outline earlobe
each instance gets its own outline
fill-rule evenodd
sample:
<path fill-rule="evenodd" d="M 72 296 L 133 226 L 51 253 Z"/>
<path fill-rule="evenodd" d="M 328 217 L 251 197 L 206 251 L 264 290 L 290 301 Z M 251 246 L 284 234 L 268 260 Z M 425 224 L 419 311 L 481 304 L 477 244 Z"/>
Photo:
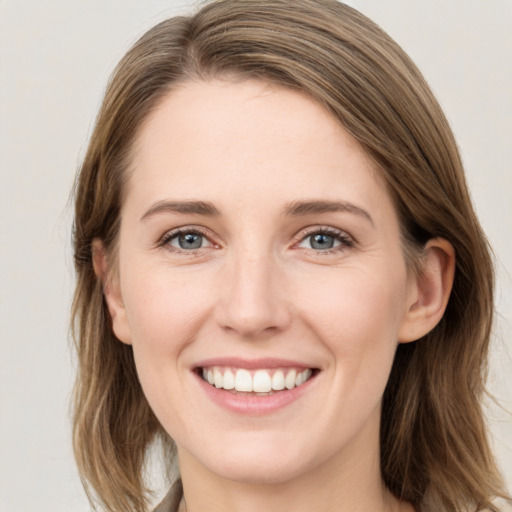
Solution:
<path fill-rule="evenodd" d="M 111 320 L 114 333 L 119 340 L 127 344 L 131 344 L 131 337 L 125 309 L 120 290 L 118 279 L 114 277 L 108 263 L 106 250 L 100 239 L 94 239 L 92 243 L 92 256 L 93 268 L 96 275 L 100 280 L 102 284 L 103 292 Z"/>
<path fill-rule="evenodd" d="M 411 277 L 412 281 L 408 294 L 407 309 L 399 332 L 398 341 L 404 343 L 415 341 L 430 332 L 440 321 L 445 311 L 449 299 L 453 284 L 455 269 L 455 252 L 451 243 L 442 238 L 434 238 L 427 243 L 424 249 L 424 253 L 421 259 L 421 270 L 418 274 Z"/>

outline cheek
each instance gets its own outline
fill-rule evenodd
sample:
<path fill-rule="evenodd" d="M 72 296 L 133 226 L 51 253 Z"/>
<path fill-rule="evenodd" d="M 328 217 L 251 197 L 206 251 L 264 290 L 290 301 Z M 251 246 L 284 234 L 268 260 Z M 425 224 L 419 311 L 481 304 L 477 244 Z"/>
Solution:
<path fill-rule="evenodd" d="M 208 314 L 212 287 L 198 285 L 204 282 L 204 276 L 196 275 L 197 279 L 170 270 L 165 267 L 143 269 L 137 276 L 126 274 L 129 278 L 124 283 L 125 306 L 132 336 L 133 351 L 137 372 L 145 395 L 153 411 L 170 432 L 178 432 L 191 427 L 183 424 L 182 418 L 187 416 L 194 403 L 182 399 L 179 393 L 170 393 L 169 390 L 178 389 L 186 369 L 182 363 L 182 354 L 197 338 L 198 332 Z M 178 416 L 175 411 L 182 411 Z"/>
<path fill-rule="evenodd" d="M 405 272 L 371 272 L 355 268 L 346 268 L 333 271 L 328 279 L 302 280 L 300 290 L 296 289 L 294 297 L 303 297 L 299 314 L 327 347 L 345 379 L 354 381 L 365 376 L 368 380 L 367 384 L 361 383 L 363 387 L 375 385 L 381 386 L 387 379 L 397 345 L 397 339 L 405 305 Z"/>
<path fill-rule="evenodd" d="M 153 354 L 159 356 L 165 353 L 174 353 L 193 340 L 196 333 L 197 327 L 208 313 L 212 300 L 212 293 L 213 287 L 205 285 L 205 276 L 198 272 L 193 274 L 176 271 L 170 272 L 168 268 L 163 267 L 144 270 L 130 280 L 125 283 L 123 295 L 133 341 L 134 349 L 137 353 Z"/>
<path fill-rule="evenodd" d="M 331 326 L 334 333 L 344 333 L 352 337 L 356 341 L 364 332 L 376 329 L 383 333 L 397 330 L 405 302 L 405 273 L 378 271 L 369 272 L 363 268 L 341 268 L 339 269 L 330 269 L 323 275 L 313 275 L 309 278 L 305 276 L 298 280 L 294 292 L 294 297 L 301 297 L 302 309 L 305 314 L 308 310 L 314 322 L 327 327 Z"/>

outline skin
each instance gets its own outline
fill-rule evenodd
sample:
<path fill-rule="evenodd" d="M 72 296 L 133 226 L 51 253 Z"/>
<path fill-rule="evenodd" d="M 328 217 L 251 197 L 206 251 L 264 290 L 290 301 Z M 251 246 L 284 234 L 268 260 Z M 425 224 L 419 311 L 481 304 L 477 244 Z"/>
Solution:
<path fill-rule="evenodd" d="M 421 277 L 409 272 L 404 258 L 397 215 L 381 177 L 356 141 L 317 104 L 303 94 L 256 81 L 188 82 L 169 93 L 143 125 L 133 147 L 131 168 L 121 218 L 117 277 L 110 276 L 100 241 L 95 242 L 95 268 L 105 285 L 105 293 L 115 333 L 121 341 L 132 345 L 141 385 L 154 412 L 177 445 L 187 507 L 192 512 L 207 510 L 356 511 L 412 510 L 409 504 L 400 503 L 383 488 L 379 467 L 379 429 L 381 400 L 398 343 L 416 340 L 435 326 L 444 312 L 453 277 L 454 251 L 445 240 L 435 239 L 426 246 Z M 293 359 L 319 371 L 297 400 L 268 414 L 250 415 L 229 411 L 213 402 L 201 387 L 194 368 L 207 358 L 236 356 L 251 361 L 262 357 Z M 294 201 L 329 201 L 345 204 L 343 211 L 286 213 Z M 161 209 L 162 202 L 211 202 L 218 215 Z M 200 249 L 180 248 L 176 228 L 203 233 Z M 335 246 L 328 251 L 313 246 L 311 236 L 327 228 Z"/>

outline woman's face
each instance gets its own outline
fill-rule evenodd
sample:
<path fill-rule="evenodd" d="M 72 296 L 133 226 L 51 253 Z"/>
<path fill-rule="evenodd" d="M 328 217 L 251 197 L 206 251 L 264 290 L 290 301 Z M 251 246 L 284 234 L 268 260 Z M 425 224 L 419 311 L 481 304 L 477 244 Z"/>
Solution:
<path fill-rule="evenodd" d="M 143 125 L 135 145 L 123 209 L 119 245 L 119 281 L 107 293 L 115 332 L 121 340 L 132 345 L 141 384 L 154 413 L 178 445 L 180 464 L 197 467 L 229 479 L 250 482 L 279 482 L 332 465 L 347 473 L 366 461 L 378 462 L 380 404 L 398 342 L 414 295 L 404 260 L 396 211 L 381 179 L 358 143 L 317 104 L 302 94 L 256 81 L 187 82 L 169 94 Z"/>

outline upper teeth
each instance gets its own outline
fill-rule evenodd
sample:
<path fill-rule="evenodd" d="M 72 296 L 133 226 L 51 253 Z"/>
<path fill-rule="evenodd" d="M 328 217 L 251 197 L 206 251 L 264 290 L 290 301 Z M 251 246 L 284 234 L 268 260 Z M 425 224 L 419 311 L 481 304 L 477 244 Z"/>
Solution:
<path fill-rule="evenodd" d="M 279 369 L 275 370 L 261 369 L 252 372 L 246 369 L 236 369 L 217 367 L 203 368 L 202 372 L 204 380 L 218 388 L 222 388 L 228 390 L 233 390 L 244 392 L 251 392 L 264 393 L 274 391 L 279 391 L 285 389 L 291 389 L 302 384 L 310 378 L 312 374 L 312 369 L 301 370 L 293 369 Z"/>

